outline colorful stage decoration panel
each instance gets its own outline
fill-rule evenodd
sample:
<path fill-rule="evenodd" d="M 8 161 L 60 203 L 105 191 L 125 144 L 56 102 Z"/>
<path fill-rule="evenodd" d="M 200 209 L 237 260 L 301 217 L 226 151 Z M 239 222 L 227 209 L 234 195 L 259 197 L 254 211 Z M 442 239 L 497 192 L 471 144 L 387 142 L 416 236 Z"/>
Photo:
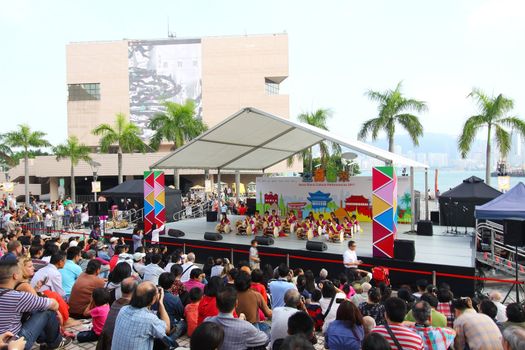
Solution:
<path fill-rule="evenodd" d="M 372 171 L 372 217 L 373 257 L 386 258 L 393 258 L 394 242 L 397 232 L 398 212 L 398 180 L 394 168 L 390 166 L 383 166 L 381 167 L 374 167 Z"/>
<path fill-rule="evenodd" d="M 301 177 L 260 177 L 256 179 L 256 209 L 261 212 L 274 210 L 283 216 L 293 209 L 299 218 L 304 218 L 312 211 L 316 219 L 321 213 L 326 217 L 333 211 L 340 220 L 345 216 L 356 215 L 359 222 L 372 222 L 373 216 L 372 208 L 373 204 L 372 176 L 362 176 L 350 177 L 345 174 L 339 174 L 337 181 L 327 181 L 325 177 L 322 181 L 315 181 L 316 176 L 305 179 Z M 402 176 L 398 181 L 398 193 L 392 211 L 400 223 L 411 223 L 411 212 L 410 205 L 411 201 L 409 177 Z"/>
<path fill-rule="evenodd" d="M 160 171 L 144 171 L 144 228 L 145 232 L 149 232 L 154 224 L 159 227 L 165 224 L 166 220 L 165 197 L 165 179 L 164 172 Z"/>

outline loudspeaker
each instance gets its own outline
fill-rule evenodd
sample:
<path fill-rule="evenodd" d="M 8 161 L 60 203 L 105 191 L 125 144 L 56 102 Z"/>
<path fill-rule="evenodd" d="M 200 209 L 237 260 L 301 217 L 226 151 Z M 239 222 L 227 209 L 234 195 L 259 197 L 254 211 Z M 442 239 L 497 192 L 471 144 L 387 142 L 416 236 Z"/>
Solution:
<path fill-rule="evenodd" d="M 217 212 L 215 211 L 207 211 L 206 214 L 206 221 L 209 222 L 216 222 L 217 220 Z"/>
<path fill-rule="evenodd" d="M 408 261 L 414 261 L 415 257 L 415 242 L 411 240 L 401 240 L 399 239 L 394 241 L 394 258 L 396 259 Z"/>
<path fill-rule="evenodd" d="M 223 239 L 222 235 L 216 232 L 205 232 L 204 237 L 205 240 L 216 241 L 221 240 Z"/>
<path fill-rule="evenodd" d="M 90 216 L 97 216 L 108 215 L 108 203 L 106 202 L 88 202 L 88 212 Z"/>
<path fill-rule="evenodd" d="M 99 216 L 98 211 L 98 207 L 97 202 L 88 202 L 88 212 L 89 216 Z"/>
<path fill-rule="evenodd" d="M 505 246 L 506 245 L 516 246 L 520 247 L 525 245 L 525 220 L 521 219 L 514 219 L 512 220 L 504 220 L 504 233 L 503 238 Z"/>
<path fill-rule="evenodd" d="M 247 214 L 252 215 L 256 214 L 255 213 L 256 207 L 256 198 L 247 198 L 246 200 L 247 210 Z"/>
<path fill-rule="evenodd" d="M 432 223 L 436 225 L 439 225 L 439 211 L 431 211 L 430 214 L 432 215 L 430 215 Z"/>
<path fill-rule="evenodd" d="M 417 224 L 417 235 L 428 236 L 432 236 L 433 234 L 433 226 L 431 221 L 424 220 L 420 220 Z"/>
<path fill-rule="evenodd" d="M 327 246 L 325 242 L 315 241 L 307 241 L 306 244 L 306 248 L 307 250 L 318 251 L 325 251 L 327 250 Z"/>
<path fill-rule="evenodd" d="M 256 236 L 255 239 L 259 245 L 269 246 L 274 244 L 274 238 L 269 236 Z"/>
<path fill-rule="evenodd" d="M 181 237 L 185 236 L 185 233 L 182 231 L 175 229 L 169 229 L 167 232 L 168 236 L 175 237 Z"/>

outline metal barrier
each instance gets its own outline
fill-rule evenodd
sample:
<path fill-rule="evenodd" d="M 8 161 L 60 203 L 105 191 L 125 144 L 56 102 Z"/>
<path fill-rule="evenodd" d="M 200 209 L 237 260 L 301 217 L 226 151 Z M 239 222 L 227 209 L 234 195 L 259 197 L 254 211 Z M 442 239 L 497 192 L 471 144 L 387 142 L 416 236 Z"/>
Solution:
<path fill-rule="evenodd" d="M 187 207 L 175 213 L 174 212 L 173 219 L 175 221 L 179 221 L 184 219 L 195 218 L 201 217 L 206 215 L 206 212 L 210 210 L 212 206 L 213 205 L 209 202 L 205 202 L 207 203 L 202 203 L 196 204 L 192 206 Z"/>

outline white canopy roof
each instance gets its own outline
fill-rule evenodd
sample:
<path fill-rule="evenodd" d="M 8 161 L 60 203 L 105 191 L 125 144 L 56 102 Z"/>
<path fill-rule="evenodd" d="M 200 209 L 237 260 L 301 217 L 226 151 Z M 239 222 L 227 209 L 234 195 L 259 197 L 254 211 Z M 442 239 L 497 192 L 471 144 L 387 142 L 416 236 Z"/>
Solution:
<path fill-rule="evenodd" d="M 172 152 L 150 166 L 150 168 L 165 169 L 181 169 L 188 168 L 234 170 L 264 170 L 324 140 L 333 142 L 359 153 L 364 154 L 383 161 L 390 161 L 394 166 L 424 168 L 428 168 L 427 165 L 367 144 L 363 142 L 338 136 L 330 132 L 305 124 L 296 122 L 263 112 L 254 108 L 249 107 L 241 110 L 210 129 L 182 147 Z"/>

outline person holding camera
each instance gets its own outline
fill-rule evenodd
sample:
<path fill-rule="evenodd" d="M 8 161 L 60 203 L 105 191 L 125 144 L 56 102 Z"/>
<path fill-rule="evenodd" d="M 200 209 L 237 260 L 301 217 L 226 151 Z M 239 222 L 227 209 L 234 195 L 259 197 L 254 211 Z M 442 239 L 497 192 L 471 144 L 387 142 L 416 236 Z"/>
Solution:
<path fill-rule="evenodd" d="M 278 339 L 283 339 L 289 334 L 287 333 L 288 327 L 288 321 L 291 316 L 300 311 L 308 312 L 304 303 L 304 297 L 302 297 L 297 289 L 288 289 L 284 295 L 284 306 L 274 308 L 272 311 L 272 325 L 270 335 L 271 345 Z"/>

